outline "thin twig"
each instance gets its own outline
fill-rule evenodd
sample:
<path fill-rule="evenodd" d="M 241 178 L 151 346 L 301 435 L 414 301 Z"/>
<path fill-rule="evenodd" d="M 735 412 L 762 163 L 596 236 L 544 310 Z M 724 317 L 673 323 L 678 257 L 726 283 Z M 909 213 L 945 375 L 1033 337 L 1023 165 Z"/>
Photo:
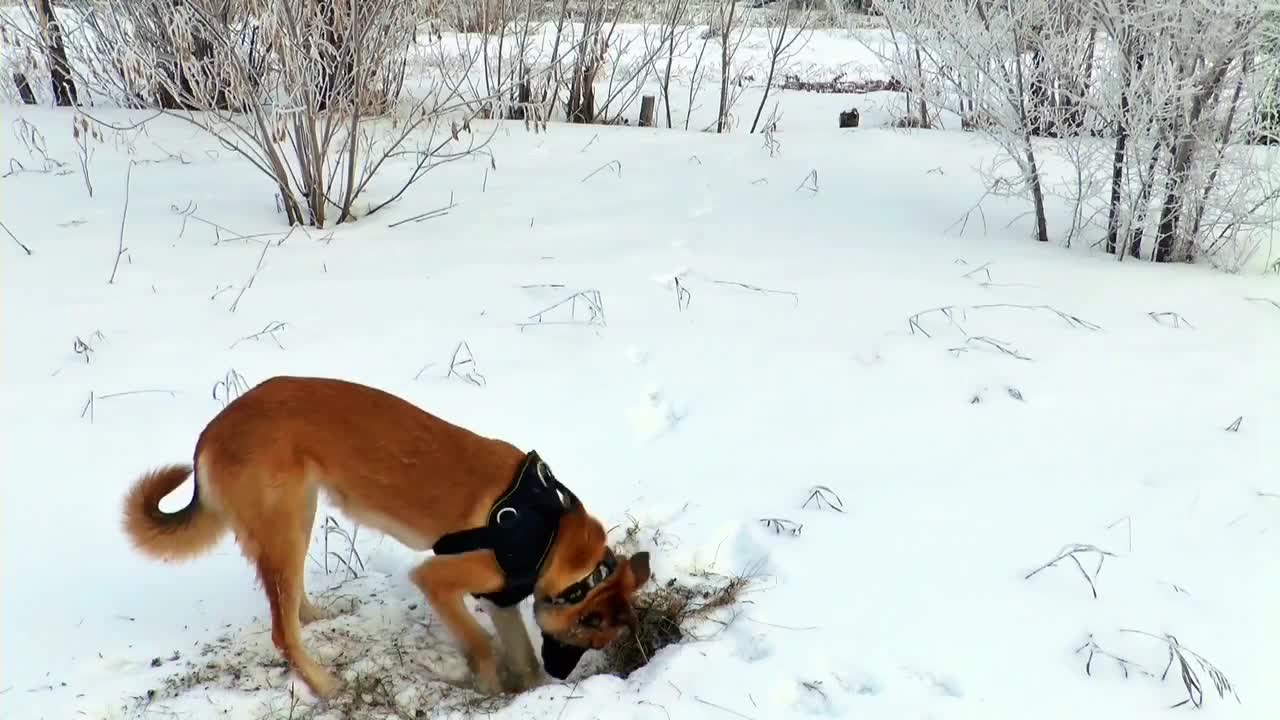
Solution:
<path fill-rule="evenodd" d="M 1195 330 L 1195 326 L 1178 313 L 1170 311 L 1164 311 L 1162 312 L 1148 312 L 1148 316 L 1156 323 L 1167 327 L 1180 328 L 1183 324 Z"/>
<path fill-rule="evenodd" d="M 590 173 L 579 182 L 584 183 L 601 171 L 607 168 L 613 169 L 616 176 L 620 178 L 622 174 L 622 164 L 617 160 L 611 160 Z"/>
<path fill-rule="evenodd" d="M 990 303 L 969 306 L 959 305 L 950 305 L 932 308 L 916 312 L 907 319 L 911 334 L 920 333 L 927 337 L 933 337 L 924 328 L 920 321 L 923 316 L 936 312 L 944 315 L 952 326 L 956 327 L 963 335 L 970 335 L 957 320 L 957 315 L 963 319 L 969 310 L 1001 309 L 1002 308 L 1035 311 L 1048 311 L 1056 315 L 1072 327 L 1078 327 L 1093 331 L 1101 330 L 1101 326 L 1069 313 L 1064 312 L 1046 304 L 1038 305 L 1028 305 L 1009 303 Z"/>
<path fill-rule="evenodd" d="M 713 703 L 696 696 L 693 696 L 695 700 L 703 704 L 708 706 L 747 720 L 755 720 L 752 717 L 727 707 Z"/>
<path fill-rule="evenodd" d="M 464 340 L 458 343 L 454 350 L 446 377 L 457 377 L 465 381 L 480 387 L 487 385 L 487 380 L 478 370 L 475 357 L 468 343 Z M 459 369 L 469 365 L 471 369 L 460 373 Z M 459 356 L 465 349 L 465 356 Z"/>
<path fill-rule="evenodd" d="M 1270 298 L 1260 297 L 1245 297 L 1244 300 L 1251 302 L 1257 302 L 1269 304 L 1278 309 L 1280 309 L 1280 302 Z"/>
<path fill-rule="evenodd" d="M 802 508 L 807 507 L 811 501 L 820 509 L 825 506 L 842 513 L 846 512 L 843 506 L 843 501 L 837 493 L 829 487 L 824 485 L 816 485 L 811 488 L 811 491 L 806 501 L 802 504 Z"/>
<path fill-rule="evenodd" d="M 801 183 L 793 192 L 799 191 L 803 189 L 816 194 L 819 190 L 817 170 L 813 168 Z"/>
<path fill-rule="evenodd" d="M 1113 553 L 1103 550 L 1092 545 L 1075 543 L 1064 546 L 1054 558 L 1025 575 L 1024 580 L 1029 579 L 1043 570 L 1054 566 L 1063 559 L 1071 558 L 1089 585 L 1092 595 L 1096 599 L 1098 595 L 1095 583 L 1106 557 L 1115 557 Z M 1096 553 L 1098 557 L 1098 562 L 1092 576 L 1087 572 L 1076 556 L 1077 553 Z"/>
<path fill-rule="evenodd" d="M 287 329 L 287 323 L 279 321 L 271 321 L 261 331 L 241 338 L 232 343 L 229 349 L 233 349 L 242 342 L 250 340 L 258 340 L 265 336 L 270 337 L 277 345 L 280 349 L 284 349 L 284 347 L 277 337 L 277 333 Z"/>
<path fill-rule="evenodd" d="M 271 242 L 267 239 L 264 243 L 262 252 L 259 257 L 256 265 L 248 280 L 241 288 L 235 299 L 229 307 L 229 312 L 235 312 L 241 299 L 247 290 L 252 287 L 260 271 L 268 251 L 271 246 Z M 280 245 L 292 234 L 293 230 L 292 228 L 275 244 Z"/>
<path fill-rule="evenodd" d="M 387 228 L 394 228 L 406 223 L 413 222 L 420 222 L 425 220 L 434 219 L 449 214 L 449 211 L 457 206 L 454 201 L 454 196 L 451 191 L 449 204 L 443 207 L 434 209 L 414 216 L 397 221 L 388 225 Z"/>
<path fill-rule="evenodd" d="M 735 281 L 713 280 L 711 281 L 717 284 L 735 286 L 752 291 L 765 294 L 773 294 L 788 295 L 792 297 L 794 305 L 798 306 L 799 302 L 798 293 L 791 291 L 771 289 Z"/>
<path fill-rule="evenodd" d="M 0 226 L 10 238 L 22 248 L 28 256 L 34 255 L 33 254 L 32 250 L 18 239 L 3 222 L 0 222 Z"/>
<path fill-rule="evenodd" d="M 176 391 L 164 389 L 142 389 L 138 390 L 125 391 L 95 396 L 99 400 L 128 396 L 144 394 L 167 394 L 172 397 L 176 397 Z"/>
<path fill-rule="evenodd" d="M 1020 353 L 1007 342 L 986 336 L 970 336 L 965 338 L 965 345 L 949 348 L 949 351 L 959 355 L 959 353 L 969 351 L 973 349 L 970 345 L 979 344 L 994 348 L 1002 353 L 1020 360 L 1029 361 L 1032 359 Z"/>
<path fill-rule="evenodd" d="M 113 264 L 113 268 L 107 284 L 113 284 L 117 272 L 120 259 L 125 252 L 124 241 L 124 233 L 129 203 L 130 195 L 131 172 L 133 167 L 136 163 L 131 159 L 126 172 L 125 197 L 119 233 L 118 244 L 118 250 Z"/>
<path fill-rule="evenodd" d="M 1204 692 L 1201 680 L 1188 660 L 1188 656 L 1209 676 L 1218 695 L 1224 700 L 1228 692 L 1240 703 L 1242 702 L 1226 675 L 1206 659 L 1180 643 L 1176 636 L 1169 634 L 1157 635 L 1139 630 L 1121 628 L 1120 632 L 1139 634 L 1165 643 L 1168 649 L 1168 663 L 1159 678 L 1164 682 L 1176 659 L 1179 666 L 1179 675 L 1188 694 L 1188 698 L 1170 707 L 1175 708 L 1190 702 L 1197 708 L 1202 706 L 1204 699 Z"/>
<path fill-rule="evenodd" d="M 606 325 L 601 294 L 598 289 L 590 289 L 575 293 L 550 306 L 528 316 L 528 321 L 516 324 L 522 328 L 533 325 L 571 324 L 580 325 Z M 570 318 L 566 321 L 544 321 L 544 316 L 551 311 L 566 304 L 570 307 Z M 580 299 L 586 307 L 588 315 L 585 320 L 577 320 L 577 306 Z"/>

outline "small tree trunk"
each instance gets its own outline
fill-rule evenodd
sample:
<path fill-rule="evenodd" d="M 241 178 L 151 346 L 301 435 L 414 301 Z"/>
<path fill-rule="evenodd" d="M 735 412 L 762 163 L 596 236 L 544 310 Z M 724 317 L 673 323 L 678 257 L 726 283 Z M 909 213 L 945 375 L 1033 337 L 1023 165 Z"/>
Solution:
<path fill-rule="evenodd" d="M 789 27 L 791 14 L 791 6 L 787 5 L 781 20 L 776 41 L 771 48 L 769 66 L 764 90 L 749 132 L 755 134 L 763 108 L 766 104 L 771 90 L 778 63 Z"/>
<path fill-rule="evenodd" d="M 55 104 L 59 106 L 70 106 L 76 104 L 78 99 L 76 86 L 73 79 L 64 44 L 60 25 L 51 5 L 51 0 L 35 0 L 36 8 L 44 33 L 44 39 L 50 72 L 51 82 Z"/>
<path fill-rule="evenodd" d="M 736 6 L 736 0 L 721 0 L 727 4 L 728 13 L 724 20 L 724 26 L 721 31 L 722 56 L 719 112 L 717 122 L 717 133 L 722 133 L 726 130 L 729 105 L 729 91 L 731 68 L 731 54 L 729 48 L 729 37 L 731 33 L 735 16 Z"/>
<path fill-rule="evenodd" d="M 639 121 L 639 126 L 644 127 L 654 127 L 656 100 L 655 96 L 646 95 L 642 97 Z"/>
<path fill-rule="evenodd" d="M 23 103 L 27 105 L 36 105 L 37 101 L 33 90 L 28 79 L 25 74 L 18 72 L 13 72 L 13 79 L 15 86 Z"/>
<path fill-rule="evenodd" d="M 1052 137 L 1054 134 L 1050 116 L 1051 101 L 1049 88 L 1046 79 L 1046 73 L 1044 55 L 1036 39 L 1036 46 L 1032 48 L 1028 111 L 1030 130 L 1031 135 L 1038 137 Z M 1021 67 L 1020 56 L 1017 61 Z"/>
<path fill-rule="evenodd" d="M 1083 74 L 1079 81 L 1071 83 L 1071 88 L 1076 92 L 1076 96 L 1068 98 L 1064 104 L 1066 108 L 1064 120 L 1065 129 L 1074 136 L 1082 133 L 1084 129 L 1087 109 L 1085 102 L 1091 86 L 1095 54 L 1097 26 L 1090 27 L 1086 42 L 1084 66 Z"/>
<path fill-rule="evenodd" d="M 923 86 L 919 95 L 919 107 L 921 126 L 922 129 L 929 129 L 931 126 L 925 92 Z M 923 69 L 922 56 L 918 45 L 915 50 L 915 55 L 917 67 L 917 74 L 920 79 L 922 87 L 924 82 L 923 77 Z"/>
<path fill-rule="evenodd" d="M 1193 98 L 1183 129 L 1174 145 L 1173 154 L 1166 186 L 1166 193 L 1157 230 L 1154 258 L 1156 262 L 1167 262 L 1172 259 L 1177 230 L 1181 218 L 1182 202 L 1182 192 L 1197 145 L 1195 129 L 1206 105 L 1219 91 L 1227 70 L 1235 58 L 1225 55 L 1212 67 L 1200 90 Z"/>
<path fill-rule="evenodd" d="M 1145 177 L 1137 199 L 1134 204 L 1134 216 L 1131 221 L 1124 253 L 1120 255 L 1118 259 L 1122 260 L 1125 254 L 1136 259 L 1140 257 L 1141 246 L 1144 234 L 1148 209 L 1155 182 L 1155 172 L 1162 150 L 1167 146 L 1165 140 L 1168 130 L 1164 128 L 1161 135 L 1156 138 L 1153 144 L 1150 158 L 1147 165 Z"/>
<path fill-rule="evenodd" d="M 1213 167 L 1203 188 L 1200 200 L 1195 211 L 1192 227 L 1189 236 L 1192 241 L 1199 236 L 1204 214 L 1206 208 L 1231 139 L 1233 126 L 1242 96 L 1250 59 L 1246 58 L 1241 61 L 1245 66 L 1237 80 L 1227 116 L 1224 122 L 1219 142 L 1219 151 Z"/>
<path fill-rule="evenodd" d="M 1024 139 L 1026 146 L 1025 151 L 1029 169 L 1029 177 L 1035 212 L 1037 228 L 1037 241 L 1042 242 L 1048 242 L 1047 222 L 1042 185 L 1038 170 L 1038 165 L 1031 138 L 1028 134 Z"/>
<path fill-rule="evenodd" d="M 1130 90 L 1133 75 L 1141 73 L 1145 60 L 1145 53 L 1137 52 L 1134 62 L 1135 73 L 1130 72 L 1128 63 L 1124 63 L 1119 117 L 1117 123 L 1117 135 L 1112 164 L 1112 177 L 1106 245 L 1106 252 L 1114 255 L 1117 251 L 1121 206 L 1121 189 L 1123 176 L 1126 165 L 1126 145 L 1129 138 Z"/>
<path fill-rule="evenodd" d="M 676 35 L 676 23 L 679 19 L 677 13 L 674 9 L 670 20 L 669 33 L 666 39 L 668 52 L 661 88 L 666 119 L 667 128 L 671 129 L 673 125 L 670 98 L 670 87 L 674 56 L 674 46 Z"/>
<path fill-rule="evenodd" d="M 1026 83 L 1020 51 L 1015 59 L 1018 106 L 1025 158 L 1027 163 L 1027 179 L 1032 193 L 1037 229 L 1037 241 L 1048 242 L 1046 211 L 1045 212 L 1043 191 L 1036 158 L 1027 110 Z"/>

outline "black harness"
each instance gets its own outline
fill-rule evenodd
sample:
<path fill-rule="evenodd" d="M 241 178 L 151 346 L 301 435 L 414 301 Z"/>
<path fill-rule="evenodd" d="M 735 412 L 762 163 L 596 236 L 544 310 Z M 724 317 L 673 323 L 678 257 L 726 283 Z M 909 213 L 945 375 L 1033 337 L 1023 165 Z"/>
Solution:
<path fill-rule="evenodd" d="M 512 607 L 534 593 L 536 582 L 558 532 L 560 519 L 563 514 L 580 506 L 578 498 L 554 477 L 553 473 L 535 451 L 529 451 L 511 485 L 491 508 L 484 526 L 446 534 L 436 541 L 432 550 L 438 555 L 458 554 L 479 550 L 492 550 L 504 575 L 504 587 L 497 592 L 477 595 L 501 607 Z M 553 677 L 563 679 L 569 675 L 587 649 L 563 643 L 543 631 L 542 657 L 544 666 Z M 615 554 L 607 547 L 602 561 L 590 574 L 546 601 L 554 606 L 580 603 L 595 586 L 613 574 L 617 566 Z"/>
<path fill-rule="evenodd" d="M 443 535 L 432 547 L 437 555 L 458 554 L 483 549 L 492 550 L 504 575 L 505 585 L 501 590 L 479 596 L 501 607 L 513 606 L 532 594 L 538 577 L 558 532 L 560 516 L 581 504 L 578 498 L 554 477 L 550 469 L 535 451 L 529 451 L 511 485 L 495 503 L 489 512 L 486 525 Z M 575 592 L 583 580 L 568 589 Z M 587 594 L 581 591 L 578 601 Z"/>

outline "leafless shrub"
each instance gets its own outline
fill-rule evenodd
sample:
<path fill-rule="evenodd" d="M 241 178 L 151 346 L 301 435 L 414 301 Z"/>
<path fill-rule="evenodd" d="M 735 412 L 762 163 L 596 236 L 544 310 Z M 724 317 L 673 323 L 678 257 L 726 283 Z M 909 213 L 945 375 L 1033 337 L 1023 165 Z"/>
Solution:
<path fill-rule="evenodd" d="M 42 132 L 33 124 L 24 118 L 18 117 L 12 124 L 13 134 L 26 153 L 29 160 L 36 169 L 29 170 L 21 162 L 11 158 L 9 169 L 4 176 L 7 177 L 24 172 L 47 173 L 62 175 L 72 172 L 65 163 L 49 155 L 46 140 Z"/>
<path fill-rule="evenodd" d="M 1153 0 L 1030 0 L 880 0 L 891 40 L 884 48 L 866 41 L 907 88 L 909 124 L 932 127 L 943 110 L 960 118 L 962 129 L 980 131 L 1004 150 L 1004 161 L 984 171 L 992 181 L 1002 178 L 1032 201 L 1038 241 L 1050 237 L 1043 197 L 1055 192 L 1071 206 L 1070 228 L 1059 234 L 1067 245 L 1087 232 L 1118 259 L 1143 256 L 1159 262 L 1205 259 L 1234 272 L 1253 257 L 1274 218 L 1280 187 L 1256 179 L 1266 175 L 1263 156 L 1245 149 L 1260 106 L 1274 93 L 1276 32 L 1254 0 L 1190 6 Z M 1042 153 L 1061 154 L 1072 167 L 1072 174 L 1058 188 L 1044 178 Z M 1062 142 L 1037 147 L 1032 138 L 1059 138 Z M 1016 166 L 1015 174 L 995 175 L 998 166 Z"/>
<path fill-rule="evenodd" d="M 121 104 L 151 108 L 193 124 L 242 157 L 274 184 L 281 209 L 290 225 L 340 223 L 373 213 L 394 201 L 435 166 L 465 157 L 489 140 L 472 135 L 469 121 L 478 111 L 460 96 L 460 85 L 443 76 L 419 96 L 402 101 L 405 69 L 413 52 L 418 3 L 389 0 L 296 2 L 292 0 L 199 0 L 175 4 L 168 0 L 78 0 L 85 19 L 76 41 L 86 59 L 83 83 Z M 388 196 L 359 213 L 356 206 L 376 174 L 389 167 L 401 167 L 408 176 L 390 187 Z M 479 58 L 463 56 L 451 68 L 464 76 Z"/>
<path fill-rule="evenodd" d="M 1031 197 L 1036 223 L 1037 240 L 1048 241 L 1041 160 L 1032 141 L 1037 124 L 1032 96 L 1036 86 L 1033 69 L 1027 66 L 1026 47 L 1057 32 L 1062 16 L 1053 14 L 1044 2 L 1018 3 L 989 0 L 882 0 L 876 5 L 884 15 L 892 39 L 887 47 L 863 43 L 886 63 L 892 76 L 901 78 L 908 91 L 908 114 L 900 121 L 904 127 L 932 128 L 941 108 L 959 115 L 983 113 L 998 119 L 986 133 L 1017 168 L 1017 185 Z M 1047 32 L 1032 36 L 1028 29 L 1043 26 Z M 918 102 L 918 109 L 912 106 L 911 93 Z"/>
<path fill-rule="evenodd" d="M 690 23 L 692 0 L 664 0 L 657 10 L 657 20 L 646 25 L 643 37 L 652 66 L 652 73 L 658 79 L 660 98 L 665 112 L 666 128 L 674 127 L 671 111 L 671 83 L 677 55 L 683 59 L 684 54 L 689 48 L 689 37 L 692 27 Z"/>
<path fill-rule="evenodd" d="M 712 10 L 708 31 L 716 36 L 720 49 L 720 90 L 718 112 L 715 127 L 717 133 L 729 132 L 734 123 L 731 111 L 743 91 L 743 68 L 735 68 L 735 60 L 739 49 L 749 33 L 750 27 L 749 17 L 750 11 L 743 0 L 717 0 Z"/>

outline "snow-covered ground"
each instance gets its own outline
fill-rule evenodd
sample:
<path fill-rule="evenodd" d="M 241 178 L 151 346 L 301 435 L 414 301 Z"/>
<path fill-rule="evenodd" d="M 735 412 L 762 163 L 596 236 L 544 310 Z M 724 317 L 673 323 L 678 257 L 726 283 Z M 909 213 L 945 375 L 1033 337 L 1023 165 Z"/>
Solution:
<path fill-rule="evenodd" d="M 6 720 L 86 718 L 288 718 L 306 710 L 271 643 L 265 601 L 231 539 L 189 565 L 161 566 L 132 553 L 120 529 L 121 497 L 139 473 L 157 464 L 189 459 L 197 432 L 237 390 L 277 374 L 323 374 L 374 384 L 477 431 L 537 449 L 604 522 L 652 553 L 656 582 L 751 574 L 744 602 L 627 678 L 575 675 L 495 707 L 449 685 L 465 668 L 404 573 L 421 558 L 373 532 L 357 532 L 360 578 L 348 578 L 349 541 L 317 523 L 307 583 L 344 615 L 306 628 L 307 645 L 352 682 L 336 709 L 384 717 L 491 711 L 496 718 L 1158 718 L 1187 696 L 1177 663 L 1162 682 L 1172 634 L 1203 686 L 1206 716 L 1264 718 L 1280 706 L 1279 662 L 1280 445 L 1280 286 L 1274 276 L 1228 275 L 1202 267 L 1157 266 L 1033 243 L 1025 203 L 988 197 L 960 233 L 959 221 L 984 192 L 977 172 L 996 151 L 973 134 L 882 129 L 868 98 L 787 94 L 773 152 L 759 135 L 554 125 L 537 135 L 512 122 L 498 130 L 488 156 L 445 165 L 386 210 L 347 227 L 286 231 L 262 176 L 185 124 L 163 119 L 96 147 L 92 199 L 83 188 L 66 111 L 5 106 L 6 133 L 25 119 L 71 172 L 19 172 L 0 180 L 0 219 L 16 239 L 0 236 L 0 479 L 0 712 Z M 1240 697 L 1220 697 L 1192 651 L 1221 670 Z M 1088 548 L 1026 578 L 1072 543 L 1109 552 L 1100 574 Z M 867 128 L 834 130 L 835 111 L 860 103 Z M 0 161 L 40 169 L 22 144 L 6 138 Z M 830 66 L 857 54 L 828 38 Z M 448 215 L 396 224 L 451 201 Z"/>

